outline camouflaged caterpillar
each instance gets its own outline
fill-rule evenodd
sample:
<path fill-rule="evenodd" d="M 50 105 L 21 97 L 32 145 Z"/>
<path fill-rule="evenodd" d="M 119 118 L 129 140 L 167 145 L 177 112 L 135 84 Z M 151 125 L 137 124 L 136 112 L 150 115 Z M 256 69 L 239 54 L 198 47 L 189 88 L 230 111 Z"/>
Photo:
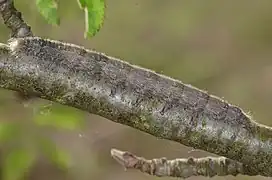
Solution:
<path fill-rule="evenodd" d="M 130 152 L 126 151 L 122 151 L 115 149 L 111 149 L 111 156 L 120 164 L 126 169 L 136 169 L 141 171 L 141 172 L 160 177 L 177 177 L 185 179 L 194 176 L 214 177 L 215 176 L 227 176 L 229 175 L 236 176 L 240 174 L 252 176 L 258 175 L 258 173 L 254 174 L 247 171 L 247 166 L 245 166 L 241 163 L 224 157 L 215 157 L 193 158 L 194 157 L 186 158 L 181 158 L 169 160 L 165 158 L 147 159 L 138 156 Z"/>
<path fill-rule="evenodd" d="M 223 100 L 194 87 L 183 83 L 179 81 L 140 67 L 133 65 L 116 58 L 111 57 L 93 50 L 89 50 L 79 46 L 54 40 L 43 39 L 39 37 L 25 37 L 27 38 L 9 39 L 9 45 L 12 55 L 24 63 L 26 68 L 32 68 L 40 73 L 44 73 L 47 78 L 42 80 L 47 84 L 35 89 L 41 94 L 47 94 L 47 97 L 52 97 L 59 100 L 65 104 L 76 104 L 80 107 L 84 107 L 91 113 L 96 114 L 119 123 L 126 124 L 135 128 L 165 139 L 170 139 L 195 148 L 215 153 L 221 156 L 230 157 L 244 164 L 248 164 L 262 175 L 267 176 L 272 176 L 272 128 L 258 124 L 239 108 L 230 104 Z M 66 83 L 68 78 L 72 88 L 64 86 L 64 80 Z M 47 92 L 51 89 L 58 89 L 58 92 Z M 61 99 L 58 94 L 66 94 Z M 53 86 L 49 79 L 55 81 Z M 77 96 L 77 101 L 75 101 L 75 96 Z"/>

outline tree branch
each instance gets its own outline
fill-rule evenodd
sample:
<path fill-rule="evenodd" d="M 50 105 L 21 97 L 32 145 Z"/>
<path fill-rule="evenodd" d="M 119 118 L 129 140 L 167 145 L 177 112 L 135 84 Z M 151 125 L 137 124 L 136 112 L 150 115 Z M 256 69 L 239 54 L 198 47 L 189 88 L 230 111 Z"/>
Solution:
<path fill-rule="evenodd" d="M 14 3 L 13 0 L 0 0 L 0 12 L 4 21 L 4 23 L 10 30 L 11 28 L 11 37 L 22 37 L 33 36 L 30 26 L 27 25 L 24 21 L 20 12 L 14 7 Z"/>
<path fill-rule="evenodd" d="M 10 35 L 10 37 L 14 38 L 19 37 L 24 37 L 33 36 L 33 34 L 31 30 L 31 27 L 26 24 L 23 19 L 22 16 L 21 12 L 20 12 L 14 7 L 14 3 L 13 0 L 0 0 L 0 12 L 5 25 L 11 30 Z M 31 99 L 33 96 L 29 94 L 26 94 L 15 92 L 15 95 L 19 101 L 20 102 L 24 102 Z"/>
<path fill-rule="evenodd" d="M 9 45 L 0 44 L 0 87 L 17 91 L 21 93 L 35 95 L 42 98 L 57 102 L 96 114 L 118 123 L 124 124 L 158 137 L 182 143 L 182 144 L 213 153 L 238 161 L 248 167 L 251 173 L 272 177 L 272 128 L 257 123 L 250 119 L 241 109 L 207 93 L 178 81 L 142 68 L 134 66 L 104 54 L 82 48 L 75 45 L 67 44 L 56 41 L 44 40 L 40 38 L 25 38 L 13 39 L 20 37 L 33 36 L 30 28 L 23 20 L 20 13 L 15 8 L 12 0 L 0 0 L 0 12 L 6 26 L 12 30 Z"/>
<path fill-rule="evenodd" d="M 13 39 L 9 40 L 9 53 L 6 45 L 2 45 L 3 49 L 0 61 L 0 87 L 26 93 L 35 94 L 36 96 L 93 113 L 118 123 L 126 125 L 148 133 L 154 136 L 178 142 L 182 144 L 213 153 L 238 161 L 251 167 L 252 173 L 258 173 L 264 176 L 272 176 L 272 128 L 257 123 L 250 119 L 241 109 L 207 93 L 181 82 L 140 67 L 134 66 L 120 60 L 95 51 L 87 50 L 82 47 L 51 40 L 46 40 L 36 37 Z"/>
<path fill-rule="evenodd" d="M 175 177 L 188 178 L 194 176 L 203 176 L 208 177 L 221 176 L 225 176 L 229 175 L 236 176 L 240 174 L 245 175 L 253 176 L 258 175 L 251 172 L 248 167 L 243 165 L 243 164 L 224 157 L 217 157 L 219 158 L 212 157 L 198 158 L 178 159 L 168 160 L 165 158 L 163 158 L 148 160 L 142 157 L 139 157 L 129 152 L 117 150 L 118 149 L 111 149 L 111 156 L 120 164 L 126 169 L 136 169 L 148 174 L 160 177 Z"/>

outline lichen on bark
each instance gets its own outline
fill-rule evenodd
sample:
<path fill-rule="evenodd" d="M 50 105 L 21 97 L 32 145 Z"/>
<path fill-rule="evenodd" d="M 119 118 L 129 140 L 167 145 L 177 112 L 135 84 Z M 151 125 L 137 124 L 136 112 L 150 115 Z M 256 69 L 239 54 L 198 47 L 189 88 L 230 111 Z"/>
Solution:
<path fill-rule="evenodd" d="M 9 59 L 1 59 L 0 83 L 1 87 L 31 94 L 66 105 L 72 106 L 106 118 L 115 122 L 127 125 L 158 137 L 179 142 L 185 145 L 200 149 L 229 158 L 250 166 L 251 170 L 265 176 L 272 176 L 272 128 L 256 123 L 239 108 L 221 99 L 182 82 L 159 74 L 92 50 L 88 50 L 79 46 L 51 40 L 47 40 L 37 37 L 11 39 L 9 43 L 10 53 Z"/>

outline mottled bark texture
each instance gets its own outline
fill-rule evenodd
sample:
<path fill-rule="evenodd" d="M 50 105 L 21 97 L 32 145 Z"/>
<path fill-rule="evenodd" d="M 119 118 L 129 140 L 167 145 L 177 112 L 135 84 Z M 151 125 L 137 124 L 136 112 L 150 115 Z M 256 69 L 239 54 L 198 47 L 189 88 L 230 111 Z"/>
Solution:
<path fill-rule="evenodd" d="M 27 25 L 24 21 L 20 12 L 14 7 L 14 3 L 13 0 L 0 0 L 0 12 L 5 25 L 11 30 L 11 37 L 22 37 L 33 36 L 30 26 Z"/>
<path fill-rule="evenodd" d="M 73 45 L 51 40 L 46 40 L 36 37 L 13 39 L 9 40 L 9 53 L 1 54 L 0 67 L 0 86 L 4 88 L 34 94 L 39 97 L 77 108 L 99 115 L 115 122 L 130 126 L 158 137 L 178 142 L 185 145 L 220 155 L 243 163 L 254 174 L 259 174 L 265 176 L 272 176 L 272 128 L 256 123 L 239 108 L 198 89 L 178 81 L 143 68 L 132 65 L 104 54 Z"/>
<path fill-rule="evenodd" d="M 248 168 L 241 163 L 224 157 L 216 157 L 194 158 L 192 157 L 184 159 L 178 159 L 168 160 L 165 158 L 163 158 L 148 160 L 142 157 L 139 157 L 129 152 L 117 150 L 118 149 L 111 149 L 111 156 L 120 164 L 126 169 L 137 169 L 145 173 L 156 176 L 161 177 L 175 177 L 188 178 L 194 176 L 203 176 L 208 177 L 221 176 L 225 176 L 229 175 L 236 176 L 240 174 L 243 175 L 247 175 L 254 176 L 259 174 L 248 172 Z"/>
<path fill-rule="evenodd" d="M 0 12 L 5 25 L 10 29 L 10 37 L 15 38 L 21 37 L 20 38 L 24 37 L 33 36 L 33 34 L 31 30 L 31 27 L 24 22 L 21 12 L 20 12 L 15 8 L 13 0 L 0 0 Z M 14 94 L 21 104 L 31 99 L 33 96 L 29 94 L 19 93 L 21 92 L 15 92 L 15 94 Z"/>

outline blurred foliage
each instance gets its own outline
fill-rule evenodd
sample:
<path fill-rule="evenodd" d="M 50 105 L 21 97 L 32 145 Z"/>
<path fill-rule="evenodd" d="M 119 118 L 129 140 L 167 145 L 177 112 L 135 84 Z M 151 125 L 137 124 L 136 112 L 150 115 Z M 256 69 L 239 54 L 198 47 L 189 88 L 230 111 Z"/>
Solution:
<path fill-rule="evenodd" d="M 2 165 L 3 167 L 3 179 L 8 180 L 14 180 L 21 179 L 32 165 L 35 159 L 35 154 L 29 150 L 28 149 L 24 149 L 20 147 L 14 147 L 10 149 L 10 150 L 7 154 L 3 160 L 4 161 Z"/>
<path fill-rule="evenodd" d="M 170 1 L 160 0 L 123 0 L 105 1 L 107 8 L 98 18 L 105 16 L 103 22 L 94 25 L 98 29 L 100 24 L 104 23 L 97 34 L 90 39 L 84 39 L 84 24 L 86 20 L 83 11 L 79 7 L 76 0 L 40 0 L 37 7 L 38 0 L 15 0 L 16 8 L 22 11 L 23 17 L 32 28 L 35 35 L 52 39 L 62 40 L 98 50 L 133 63 L 181 80 L 208 91 L 241 107 L 247 111 L 252 110 L 251 114 L 260 122 L 272 126 L 271 98 L 272 90 L 272 50 L 272 17 L 271 13 L 272 1 L 266 0 L 259 1 L 251 0 L 242 0 L 238 1 L 230 0 L 174 0 Z M 23 176 L 27 179 L 54 179 L 58 180 L 77 179 L 83 180 L 96 179 L 138 179 L 158 179 L 151 176 L 144 175 L 138 172 L 134 173 L 125 172 L 112 162 L 109 156 L 109 149 L 113 147 L 120 147 L 149 158 L 154 157 L 166 156 L 171 158 L 191 155 L 185 147 L 159 140 L 130 129 L 124 130 L 119 126 L 96 116 L 88 116 L 83 112 L 61 105 L 38 100 L 28 107 L 24 107 L 13 100 L 13 94 L 3 89 L 0 93 L 0 155 L 3 166 L 3 177 L 8 180 Z M 3 43 L 9 38 L 9 31 L 3 24 L 0 28 L 0 38 Z M 41 156 L 52 164 L 37 170 L 35 168 L 40 161 Z M 213 179 L 263 179 L 260 177 L 219 177 Z M 52 166 L 62 170 L 60 175 L 48 167 Z M 194 156 L 205 156 L 204 152 L 195 152 Z M 56 2 L 59 6 L 49 6 L 51 2 Z M 25 177 L 27 172 L 36 176 Z M 60 17 L 60 26 L 51 26 L 58 23 Z M 200 177 L 190 179 L 204 179 Z"/>
<path fill-rule="evenodd" d="M 20 130 L 17 124 L 16 123 L 12 123 L 2 122 L 0 124 L 0 143 L 4 143 L 11 140 L 20 134 L 19 133 Z"/>
<path fill-rule="evenodd" d="M 55 104 L 51 105 L 52 104 L 47 104 L 44 106 L 40 105 L 40 106 L 34 108 L 35 110 L 33 117 L 34 122 L 38 125 L 43 126 L 48 125 L 46 126 L 51 126 L 57 128 L 61 128 L 69 130 L 74 130 L 79 128 L 83 128 L 84 124 L 84 115 L 81 111 L 77 110 L 74 108 L 63 106 L 59 104 Z"/>
<path fill-rule="evenodd" d="M 5 156 L 4 156 L 2 165 L 3 167 L 3 173 L 2 175 L 4 180 L 14 180 L 21 179 L 28 172 L 28 168 L 32 167 L 37 159 L 38 158 L 37 154 L 45 156 L 47 159 L 61 169 L 66 170 L 69 166 L 71 160 L 69 155 L 66 151 L 61 148 L 54 142 L 49 138 L 39 133 L 39 129 L 48 126 L 53 127 L 59 129 L 74 130 L 82 128 L 84 125 L 84 118 L 83 113 L 78 110 L 69 107 L 65 107 L 61 105 L 57 104 L 47 104 L 46 106 L 39 104 L 34 103 L 31 108 L 33 108 L 33 119 L 35 131 L 28 131 L 29 129 L 17 122 L 0 122 L 0 141 L 1 145 L 8 148 Z M 23 143 L 26 139 L 31 146 L 24 147 L 27 146 Z M 29 133 L 26 136 L 25 133 Z"/>
<path fill-rule="evenodd" d="M 41 138 L 39 141 L 39 148 L 41 153 L 42 151 L 45 156 L 52 162 L 56 164 L 59 168 L 64 169 L 64 170 L 68 168 L 71 160 L 70 161 L 70 157 L 67 153 L 67 152 L 56 146 L 56 144 L 48 139 L 49 138 Z"/>

